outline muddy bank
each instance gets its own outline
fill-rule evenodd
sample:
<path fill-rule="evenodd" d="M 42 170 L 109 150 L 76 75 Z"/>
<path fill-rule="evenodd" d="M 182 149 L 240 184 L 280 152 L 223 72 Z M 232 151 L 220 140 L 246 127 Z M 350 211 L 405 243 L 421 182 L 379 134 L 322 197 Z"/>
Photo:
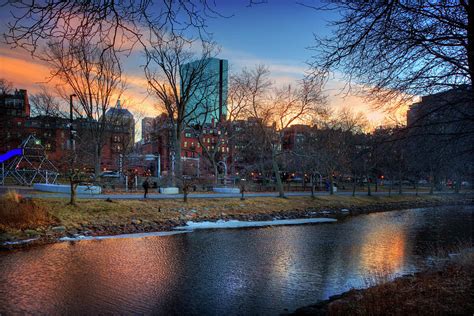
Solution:
<path fill-rule="evenodd" d="M 346 203 L 338 203 L 326 206 L 298 208 L 283 210 L 260 210 L 254 213 L 250 212 L 243 213 L 232 208 L 210 214 L 199 209 L 182 207 L 178 211 L 173 211 L 172 218 L 163 218 L 161 208 L 155 210 L 156 214 L 155 218 L 142 216 L 138 213 L 129 218 L 117 222 L 116 220 L 79 223 L 70 226 L 62 225 L 59 221 L 56 226 L 41 227 L 36 229 L 27 229 L 15 235 L 4 235 L 0 245 L 0 250 L 8 250 L 29 247 L 57 242 L 61 237 L 99 236 L 166 231 L 171 231 L 174 227 L 186 225 L 186 221 L 206 221 L 229 220 L 252 221 L 266 221 L 278 219 L 315 218 L 326 217 L 340 219 L 361 214 L 416 208 L 450 205 L 473 205 L 474 201 L 471 196 L 447 196 L 442 199 L 430 200 L 417 200 L 386 202 L 376 202 L 366 205 L 361 205 Z"/>
<path fill-rule="evenodd" d="M 452 257 L 441 260 L 433 267 L 424 271 L 400 277 L 389 282 L 376 285 L 360 290 L 354 289 L 339 295 L 333 296 L 316 304 L 297 309 L 292 315 L 448 315 L 472 315 L 474 311 L 474 303 L 472 299 L 474 279 L 474 253 L 471 247 Z"/>

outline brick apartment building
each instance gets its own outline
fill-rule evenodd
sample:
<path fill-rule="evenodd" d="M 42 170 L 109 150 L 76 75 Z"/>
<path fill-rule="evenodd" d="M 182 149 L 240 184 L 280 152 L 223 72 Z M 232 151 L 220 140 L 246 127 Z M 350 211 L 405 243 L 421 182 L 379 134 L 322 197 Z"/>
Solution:
<path fill-rule="evenodd" d="M 41 140 L 42 145 L 44 146 L 48 157 L 61 171 L 65 171 L 62 163 L 65 152 L 69 145 L 70 128 L 69 119 L 61 117 L 47 116 L 41 116 L 31 117 L 30 112 L 31 108 L 26 90 L 17 90 L 12 93 L 0 95 L 0 154 L 17 147 L 30 135 L 34 135 Z M 125 154 L 132 149 L 134 141 L 134 124 L 133 115 L 127 110 L 118 107 L 110 108 L 106 115 L 117 117 L 120 114 L 121 119 L 110 125 L 105 128 L 105 132 L 104 143 L 102 148 L 101 167 L 102 170 L 118 170 L 119 166 L 120 156 Z M 92 126 L 99 123 L 86 119 L 75 119 L 73 123 L 73 127 L 77 132 L 78 137 L 87 138 L 87 134 Z"/>
<path fill-rule="evenodd" d="M 183 168 L 185 175 L 187 167 L 194 170 L 188 170 L 193 174 L 197 174 L 197 166 L 199 163 L 199 174 L 208 174 L 206 157 L 209 153 L 218 152 L 219 159 L 229 159 L 230 153 L 227 134 L 224 123 L 217 124 L 213 119 L 212 122 L 203 124 L 198 131 L 191 127 L 187 127 L 183 130 L 181 140 L 181 160 L 183 164 Z M 167 174 L 171 168 L 171 158 L 172 152 L 171 139 L 173 126 L 166 114 L 162 114 L 154 118 L 147 117 L 142 120 L 142 140 L 137 145 L 137 151 L 141 156 L 150 155 L 160 156 L 160 169 L 163 174 Z M 156 167 L 151 162 L 148 167 L 152 175 L 155 174 Z"/>

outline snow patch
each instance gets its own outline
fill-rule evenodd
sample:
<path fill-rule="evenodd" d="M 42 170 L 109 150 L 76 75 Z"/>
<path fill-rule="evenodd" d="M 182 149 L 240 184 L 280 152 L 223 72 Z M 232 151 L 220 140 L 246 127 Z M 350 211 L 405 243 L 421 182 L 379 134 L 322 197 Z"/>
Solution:
<path fill-rule="evenodd" d="M 238 228 L 255 227 L 275 226 L 282 225 L 295 225 L 315 223 L 320 223 L 337 222 L 337 219 L 327 218 L 306 218 L 304 219 L 286 219 L 282 220 L 262 221 L 250 221 L 228 220 L 230 221 L 219 220 L 215 222 L 211 222 L 207 221 L 199 222 L 188 221 L 185 226 L 178 226 L 173 229 L 180 230 L 210 229 Z"/>
<path fill-rule="evenodd" d="M 76 237 L 63 237 L 58 240 L 62 241 L 70 241 L 93 240 L 111 239 L 134 238 L 153 237 L 157 236 L 161 237 L 163 236 L 167 236 L 185 233 L 190 232 L 188 231 L 166 231 L 162 232 L 155 232 L 143 233 L 121 234 L 117 235 L 95 236 L 85 236 L 81 235 Z"/>
<path fill-rule="evenodd" d="M 23 244 L 31 242 L 36 240 L 39 238 L 31 238 L 33 239 L 29 239 L 14 241 L 8 241 L 3 243 L 3 245 L 10 245 Z"/>

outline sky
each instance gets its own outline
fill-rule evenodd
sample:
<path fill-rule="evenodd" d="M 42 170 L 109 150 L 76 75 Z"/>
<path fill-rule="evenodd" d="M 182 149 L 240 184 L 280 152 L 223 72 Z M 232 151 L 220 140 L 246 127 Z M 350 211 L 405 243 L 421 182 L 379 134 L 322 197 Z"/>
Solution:
<path fill-rule="evenodd" d="M 312 52 L 307 48 L 314 44 L 314 34 L 321 36 L 330 35 L 331 29 L 327 24 L 338 17 L 336 12 L 314 10 L 291 0 L 269 0 L 265 3 L 248 6 L 249 0 L 216 0 L 216 7 L 223 17 L 210 18 L 207 20 L 208 30 L 221 49 L 217 57 L 229 60 L 230 72 L 237 72 L 244 67 L 251 68 L 260 64 L 267 65 L 271 72 L 271 78 L 276 86 L 291 84 L 302 78 L 307 67 L 306 62 L 311 59 Z M 38 91 L 41 84 L 45 84 L 49 74 L 48 66 L 30 57 L 28 53 L 18 48 L 12 49 L 2 40 L 0 44 L 0 78 L 4 78 L 12 82 L 15 88 L 27 89 L 30 94 Z M 122 103 L 138 116 L 153 116 L 160 113 L 154 105 L 155 101 L 147 94 L 140 52 L 136 52 L 123 60 L 128 89 L 122 98 Z M 325 91 L 329 98 L 329 105 L 333 110 L 345 105 L 357 112 L 361 111 L 365 113 L 372 125 L 380 125 L 384 120 L 384 114 L 379 111 L 373 111 L 365 100 L 353 95 L 346 96 L 339 92 L 345 83 L 336 78 L 329 81 Z M 0 11 L 0 30 L 3 34 L 7 29 L 7 22 L 11 20 L 9 9 Z M 318 5 L 317 1 L 306 0 L 305 4 Z"/>

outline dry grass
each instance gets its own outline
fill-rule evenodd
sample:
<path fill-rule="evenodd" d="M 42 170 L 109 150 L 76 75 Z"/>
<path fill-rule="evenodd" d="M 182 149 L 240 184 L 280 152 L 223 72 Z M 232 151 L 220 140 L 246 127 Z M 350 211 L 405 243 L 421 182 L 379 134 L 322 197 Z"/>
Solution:
<path fill-rule="evenodd" d="M 55 222 L 54 219 L 48 211 L 44 207 L 40 206 L 32 200 L 23 198 L 21 195 L 14 191 L 9 191 L 0 198 L 0 230 L 5 231 L 13 229 L 31 229 L 49 225 Z"/>
<path fill-rule="evenodd" d="M 67 199 L 23 199 L 14 193 L 9 193 L 8 195 L 0 199 L 1 212 L 0 227 L 3 231 L 12 234 L 15 230 L 43 226 L 49 223 L 63 225 L 67 228 L 78 228 L 85 225 L 117 226 L 130 224 L 132 220 L 137 219 L 143 222 L 164 222 L 171 220 L 183 219 L 187 220 L 195 218 L 204 219 L 214 219 L 229 216 L 241 216 L 293 210 L 318 209 L 335 209 L 382 205 L 388 203 L 436 201 L 445 200 L 444 196 L 370 196 L 321 196 L 313 199 L 309 197 L 290 197 L 286 199 L 271 197 L 250 198 L 243 200 L 230 198 L 224 199 L 195 199 L 191 197 L 186 204 L 180 199 L 146 200 L 115 200 L 111 202 L 104 200 L 85 200 L 79 199 L 76 206 L 68 205 Z"/>
<path fill-rule="evenodd" d="M 290 197 L 286 199 L 268 197 L 250 198 L 243 201 L 239 199 L 189 199 L 188 203 L 183 203 L 181 199 L 151 200 L 117 200 L 110 202 L 103 200 L 77 200 L 77 206 L 67 205 L 67 201 L 63 199 L 36 199 L 36 203 L 46 209 L 64 225 L 68 227 L 74 227 L 81 224 L 113 224 L 130 223 L 131 218 L 139 218 L 143 220 L 162 221 L 179 219 L 186 215 L 190 215 L 200 218 L 216 218 L 225 215 L 240 215 L 262 213 L 270 213 L 276 211 L 285 211 L 289 210 L 315 208 L 336 209 L 395 202 L 426 201 L 426 200 L 435 201 L 442 199 L 441 197 L 431 196 L 418 197 L 412 196 L 394 196 L 390 197 L 372 196 L 358 196 L 354 197 L 344 196 L 324 196 L 314 199 L 307 197 Z"/>
<path fill-rule="evenodd" d="M 472 253 L 463 255 L 462 257 L 446 266 L 441 270 L 434 270 L 420 273 L 412 277 L 404 277 L 363 290 L 354 290 L 349 292 L 341 298 L 329 303 L 325 312 L 330 315 L 434 315 L 457 314 L 472 314 L 474 310 L 474 303 L 472 299 L 472 288 L 474 280 L 474 255 Z"/>

